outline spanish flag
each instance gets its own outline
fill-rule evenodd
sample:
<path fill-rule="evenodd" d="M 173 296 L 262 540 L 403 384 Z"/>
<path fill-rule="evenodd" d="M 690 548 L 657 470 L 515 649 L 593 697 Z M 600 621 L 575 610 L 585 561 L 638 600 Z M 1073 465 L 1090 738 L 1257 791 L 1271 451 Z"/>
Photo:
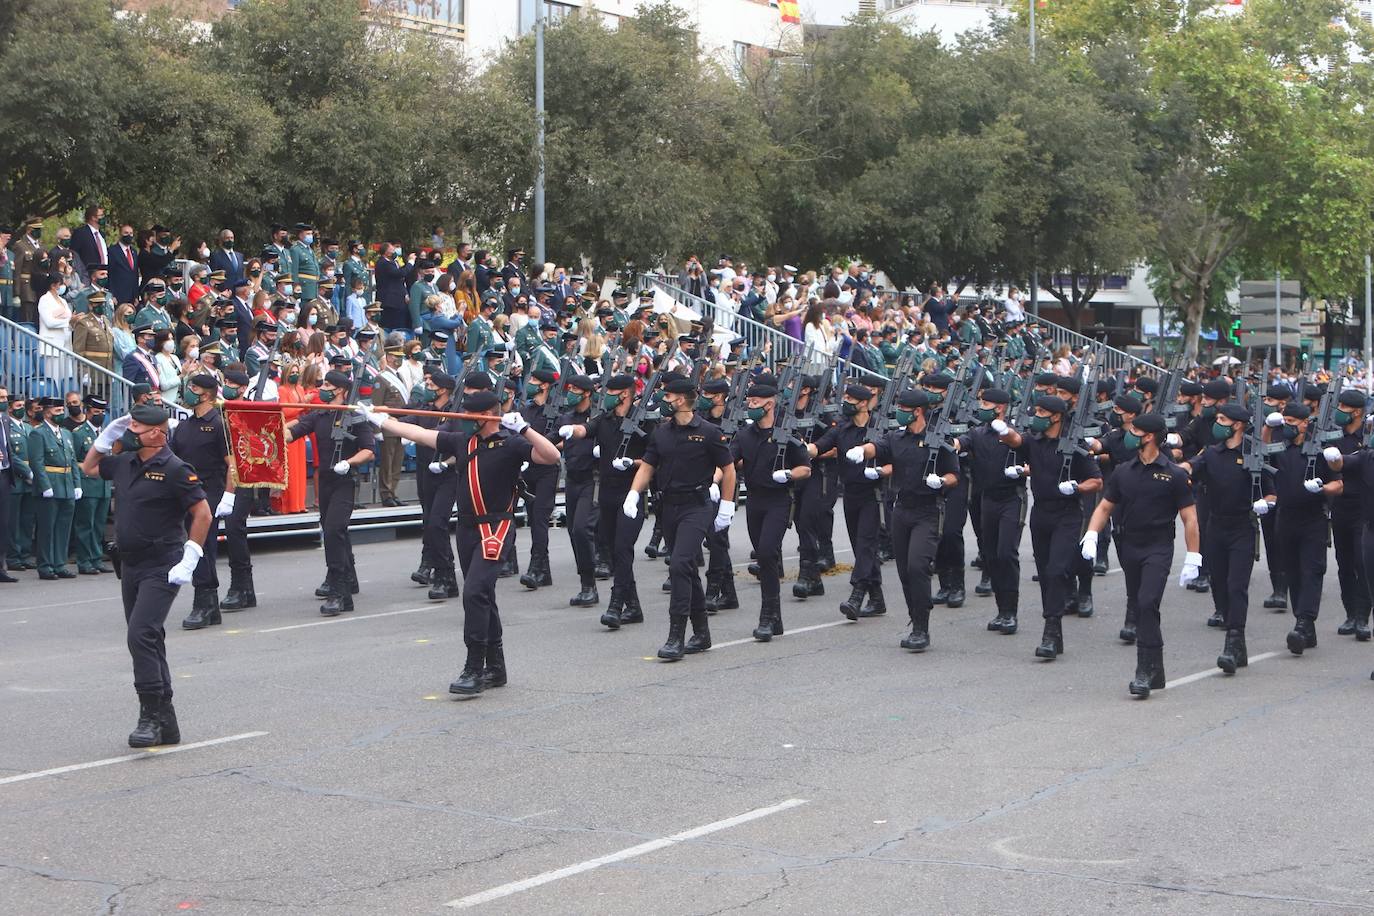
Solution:
<path fill-rule="evenodd" d="M 801 22 L 799 7 L 797 0 L 778 0 L 778 7 L 780 11 L 781 21 L 786 24 L 800 24 Z"/>

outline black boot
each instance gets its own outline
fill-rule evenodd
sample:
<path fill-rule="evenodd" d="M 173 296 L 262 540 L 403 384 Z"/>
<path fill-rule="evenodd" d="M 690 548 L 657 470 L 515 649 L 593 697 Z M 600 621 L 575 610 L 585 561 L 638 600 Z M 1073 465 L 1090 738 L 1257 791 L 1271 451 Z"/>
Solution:
<path fill-rule="evenodd" d="M 1134 644 L 1137 637 L 1136 619 L 1128 613 L 1124 621 L 1123 626 L 1119 632 L 1119 638 L 1126 644 Z"/>
<path fill-rule="evenodd" d="M 987 631 L 1007 633 L 1010 626 L 1010 633 L 1015 633 L 1017 624 L 1016 617 L 1015 596 L 1004 593 L 996 593 L 995 598 L 997 609 L 997 615 L 987 625 Z"/>
<path fill-rule="evenodd" d="M 224 601 L 220 603 L 220 610 L 224 612 L 235 612 L 257 606 L 253 580 L 250 572 L 239 574 L 231 572 L 231 582 Z"/>
<path fill-rule="evenodd" d="M 1198 593 L 1208 593 L 1210 590 L 1210 578 L 1208 573 L 1204 571 L 1187 586 Z"/>
<path fill-rule="evenodd" d="M 1355 634 L 1357 641 L 1365 642 L 1371 640 L 1370 614 L 1371 610 L 1367 608 L 1360 613 L 1356 620 Z"/>
<path fill-rule="evenodd" d="M 670 631 L 666 642 L 657 652 L 658 658 L 673 661 L 682 659 L 685 652 L 684 644 L 685 634 L 688 618 L 684 616 L 670 616 Z"/>
<path fill-rule="evenodd" d="M 864 618 L 883 616 L 886 612 L 885 599 L 880 585 L 869 587 L 868 592 L 869 599 L 868 604 L 859 611 L 859 617 Z"/>
<path fill-rule="evenodd" d="M 1206 626 L 1213 628 L 1223 628 L 1226 624 L 1225 618 L 1219 610 L 1214 610 L 1212 614 L 1206 619 Z"/>
<path fill-rule="evenodd" d="M 609 563 L 603 559 L 598 559 L 594 567 L 594 579 L 603 581 L 611 579 L 612 573 Z"/>
<path fill-rule="evenodd" d="M 519 575 L 518 552 L 512 548 L 509 552 L 507 556 L 502 559 L 500 567 L 498 571 L 498 579 Z"/>
<path fill-rule="evenodd" d="M 1288 606 L 1287 598 L 1286 577 L 1281 573 L 1270 572 L 1272 592 L 1270 596 L 1263 601 L 1263 608 L 1278 611 L 1286 611 Z"/>
<path fill-rule="evenodd" d="M 684 650 L 685 654 L 696 654 L 710 649 L 712 644 L 710 635 L 708 622 L 709 618 L 706 611 L 693 611 L 690 617 L 693 633 L 692 637 L 687 640 Z"/>
<path fill-rule="evenodd" d="M 851 587 L 851 595 L 839 605 L 840 612 L 852 622 L 859 619 L 866 591 L 864 586 L 856 585 Z"/>
<path fill-rule="evenodd" d="M 337 616 L 341 613 L 353 611 L 353 604 L 352 597 L 346 586 L 334 589 L 320 608 L 321 616 L 332 617 Z"/>
<path fill-rule="evenodd" d="M 139 694 L 140 710 L 138 721 L 135 730 L 128 736 L 128 746 L 135 748 L 144 748 L 162 745 L 162 735 L 160 714 L 163 698 L 160 694 Z"/>
<path fill-rule="evenodd" d="M 359 581 L 357 577 L 355 562 L 350 554 L 346 575 L 347 588 L 350 596 L 359 594 L 360 590 Z M 350 606 L 349 610 L 353 609 Z"/>
<path fill-rule="evenodd" d="M 933 605 L 942 605 L 948 602 L 951 590 L 948 571 L 942 568 L 937 570 L 939 588 L 932 598 Z"/>
<path fill-rule="evenodd" d="M 600 624 L 612 630 L 618 630 L 621 625 L 620 613 L 625 604 L 618 591 L 612 586 L 607 611 L 600 616 Z"/>
<path fill-rule="evenodd" d="M 426 586 L 431 584 L 431 578 L 433 574 L 433 569 L 422 560 L 421 565 L 410 576 L 411 581 L 419 585 Z"/>
<path fill-rule="evenodd" d="M 584 579 L 579 592 L 569 600 L 569 605 L 576 607 L 590 607 L 599 604 L 599 595 L 594 580 Z"/>
<path fill-rule="evenodd" d="M 965 583 L 965 570 L 963 566 L 949 568 L 948 574 L 949 590 L 945 602 L 947 607 L 952 609 L 961 607 L 966 600 Z"/>
<path fill-rule="evenodd" d="M 979 582 L 975 587 L 975 594 L 981 597 L 985 597 L 993 594 L 993 589 L 989 570 L 983 569 L 980 578 Z"/>
<path fill-rule="evenodd" d="M 1223 651 L 1217 658 L 1217 666 L 1227 674 L 1234 674 L 1237 669 L 1248 666 L 1248 658 L 1245 640 L 1244 630 L 1238 629 L 1229 629 L 1226 634 Z"/>
<path fill-rule="evenodd" d="M 1090 590 L 1080 592 L 1077 603 L 1077 615 L 1081 618 L 1089 618 L 1093 616 L 1095 610 L 1093 596 Z"/>
<path fill-rule="evenodd" d="M 975 569 L 981 570 L 985 569 L 983 557 L 980 551 L 970 563 L 969 566 Z"/>
<path fill-rule="evenodd" d="M 1035 650 L 1036 657 L 1051 660 L 1055 659 L 1064 652 L 1062 629 L 1062 620 L 1058 617 L 1045 618 L 1041 644 Z"/>
<path fill-rule="evenodd" d="M 782 635 L 782 627 L 780 613 L 780 601 L 778 597 L 772 598 L 763 598 L 761 604 L 759 622 L 752 635 L 755 640 L 762 642 L 768 642 L 776 635 Z"/>
<path fill-rule="evenodd" d="M 809 585 L 811 577 L 816 574 L 814 568 L 808 563 L 802 563 L 799 570 L 797 578 L 792 587 L 792 593 L 795 599 L 804 600 L 811 595 L 810 585 Z"/>
<path fill-rule="evenodd" d="M 1302 656 L 1304 649 L 1317 648 L 1317 639 L 1314 622 L 1311 618 L 1298 617 L 1295 622 L 1294 628 L 1289 632 L 1286 639 L 1287 645 L 1291 653 L 1298 656 Z"/>
<path fill-rule="evenodd" d="M 467 643 L 467 655 L 464 667 L 456 680 L 449 685 L 449 693 L 466 696 L 474 696 L 481 693 L 483 689 L 482 675 L 485 665 L 485 647 L 474 643 Z"/>
<path fill-rule="evenodd" d="M 1165 678 L 1163 666 L 1162 647 L 1148 647 L 1137 646 L 1137 667 L 1135 676 L 1128 686 L 1128 690 L 1131 695 L 1143 699 L 1148 698 L 1152 690 L 1165 689 Z"/>
<path fill-rule="evenodd" d="M 328 573 L 326 577 L 318 587 L 314 590 L 314 596 L 318 598 L 328 598 L 332 593 L 333 589 L 331 579 Z"/>
<path fill-rule="evenodd" d="M 647 557 L 654 559 L 664 555 L 661 550 L 662 538 L 662 531 L 659 523 L 656 519 L 651 535 L 651 538 L 644 548 L 644 552 Z"/>
<path fill-rule="evenodd" d="M 739 603 L 735 588 L 735 579 L 733 571 L 721 574 L 719 581 L 719 591 L 720 599 L 715 610 L 739 609 Z"/>
<path fill-rule="evenodd" d="M 818 561 L 818 565 L 822 573 L 833 569 L 836 565 L 833 543 L 826 543 L 821 546 Z"/>
<path fill-rule="evenodd" d="M 441 569 L 436 567 L 432 572 L 430 579 L 430 586 L 427 597 L 431 600 L 444 600 L 457 594 L 459 590 L 456 577 L 456 571 L 451 568 Z"/>
<path fill-rule="evenodd" d="M 540 566 L 541 560 L 540 555 L 532 551 L 526 570 L 519 578 L 519 582 L 523 587 L 533 590 L 541 586 Z"/>
<path fill-rule="evenodd" d="M 624 605 L 619 615 L 621 624 L 643 623 L 644 619 L 643 612 L 637 594 L 637 589 L 632 585 L 624 599 Z"/>
<path fill-rule="evenodd" d="M 163 696 L 161 700 L 159 711 L 159 720 L 161 731 L 161 745 L 172 745 L 179 744 L 181 737 L 175 711 L 171 697 Z"/>
<path fill-rule="evenodd" d="M 481 682 L 483 690 L 505 686 L 507 682 L 507 674 L 502 643 L 498 641 L 495 645 L 487 647 L 485 651 L 485 664 L 481 676 Z"/>
<path fill-rule="evenodd" d="M 1348 616 L 1345 620 L 1337 629 L 1337 635 L 1344 636 L 1354 635 L 1357 622 L 1354 616 Z"/>
<path fill-rule="evenodd" d="M 929 631 L 930 608 L 923 611 L 914 611 L 911 615 L 911 630 L 900 642 L 900 647 L 916 652 L 923 652 L 930 646 Z"/>
<path fill-rule="evenodd" d="M 672 581 L 670 573 L 661 584 L 661 591 L 665 593 L 670 593 L 672 590 Z"/>
<path fill-rule="evenodd" d="M 212 588 L 196 588 L 194 592 L 193 605 L 190 613 L 182 622 L 183 629 L 196 630 L 221 623 L 221 618 L 217 594 L 217 590 Z"/>

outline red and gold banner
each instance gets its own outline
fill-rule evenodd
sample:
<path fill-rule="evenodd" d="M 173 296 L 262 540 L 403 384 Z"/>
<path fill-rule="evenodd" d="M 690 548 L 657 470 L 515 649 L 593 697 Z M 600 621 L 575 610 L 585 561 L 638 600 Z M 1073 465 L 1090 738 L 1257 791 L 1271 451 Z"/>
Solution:
<path fill-rule="evenodd" d="M 781 21 L 787 24 L 801 24 L 801 17 L 797 0 L 778 0 L 778 5 Z"/>
<path fill-rule="evenodd" d="M 230 453 L 230 473 L 235 487 L 263 487 L 271 489 L 285 489 L 288 478 L 285 426 L 281 405 L 275 402 L 251 402 L 235 401 L 232 406 L 226 405 L 225 414 Z"/>

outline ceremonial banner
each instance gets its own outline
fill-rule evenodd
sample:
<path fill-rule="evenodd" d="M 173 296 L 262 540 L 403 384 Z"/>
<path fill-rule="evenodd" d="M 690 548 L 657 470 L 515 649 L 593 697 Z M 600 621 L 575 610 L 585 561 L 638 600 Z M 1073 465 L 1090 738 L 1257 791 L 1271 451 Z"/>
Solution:
<path fill-rule="evenodd" d="M 798 2 L 795 0 L 778 0 L 777 6 L 779 8 L 781 21 L 786 24 L 801 24 L 801 19 Z"/>
<path fill-rule="evenodd" d="M 226 404 L 225 415 L 231 460 L 230 473 L 235 487 L 264 487 L 272 489 L 285 489 L 288 477 L 285 425 L 280 403 L 272 402 L 235 402 L 232 407 Z"/>

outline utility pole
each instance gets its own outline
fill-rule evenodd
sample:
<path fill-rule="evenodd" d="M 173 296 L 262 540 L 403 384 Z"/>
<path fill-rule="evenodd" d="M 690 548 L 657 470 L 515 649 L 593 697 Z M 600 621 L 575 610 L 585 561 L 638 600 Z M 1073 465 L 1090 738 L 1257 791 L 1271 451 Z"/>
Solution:
<path fill-rule="evenodd" d="M 1282 365 L 1282 279 L 1280 270 L 1275 272 L 1275 308 L 1276 356 L 1279 364 Z"/>
<path fill-rule="evenodd" d="M 534 260 L 541 268 L 546 259 L 545 242 L 545 103 L 544 99 L 545 67 L 545 33 L 544 0 L 534 0 L 535 12 L 535 105 L 536 131 L 536 171 L 534 191 Z"/>
<path fill-rule="evenodd" d="M 1029 43 L 1030 60 L 1033 66 L 1036 59 L 1036 6 L 1037 0 L 1029 0 Z M 1031 278 L 1030 302 L 1032 315 L 1039 318 L 1038 306 L 1038 266 L 1033 266 Z"/>
<path fill-rule="evenodd" d="M 1374 331 L 1371 327 L 1371 312 L 1374 308 L 1374 291 L 1371 279 L 1371 255 L 1367 254 L 1365 258 L 1365 267 L 1366 271 L 1365 282 L 1364 336 L 1363 357 L 1365 365 L 1365 389 L 1368 396 L 1374 388 L 1374 361 L 1371 361 L 1371 337 L 1374 336 Z"/>

